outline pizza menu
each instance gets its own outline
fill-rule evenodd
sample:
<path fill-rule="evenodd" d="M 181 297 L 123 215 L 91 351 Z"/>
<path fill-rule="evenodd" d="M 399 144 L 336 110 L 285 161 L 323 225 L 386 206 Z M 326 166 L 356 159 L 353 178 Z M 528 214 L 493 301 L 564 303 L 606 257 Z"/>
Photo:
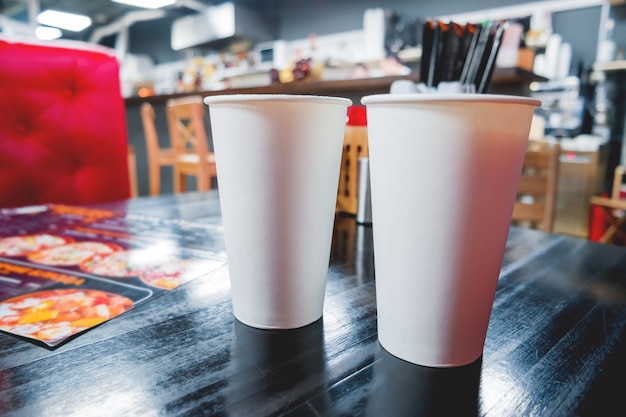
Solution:
<path fill-rule="evenodd" d="M 212 271 L 225 264 L 225 253 L 222 239 L 215 239 L 222 234 L 221 226 L 151 217 L 117 211 L 62 205 L 47 205 L 0 210 L 0 330 L 43 346 L 53 348 L 70 339 L 151 299 Z"/>

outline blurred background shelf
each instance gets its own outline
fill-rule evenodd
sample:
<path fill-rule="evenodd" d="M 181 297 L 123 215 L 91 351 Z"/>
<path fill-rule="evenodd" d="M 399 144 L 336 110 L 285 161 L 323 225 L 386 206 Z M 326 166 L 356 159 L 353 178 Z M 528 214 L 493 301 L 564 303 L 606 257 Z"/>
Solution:
<path fill-rule="evenodd" d="M 382 92 L 388 92 L 390 86 L 395 80 L 404 79 L 408 79 L 417 82 L 419 78 L 415 75 L 410 75 L 406 76 L 380 77 L 373 78 L 359 79 L 319 81 L 310 81 L 304 80 L 281 84 L 274 84 L 263 86 L 243 88 L 233 88 L 221 90 L 207 91 L 199 91 L 177 94 L 149 96 L 144 98 L 136 97 L 126 98 L 126 104 L 134 104 L 146 101 L 154 103 L 163 102 L 170 98 L 191 95 L 199 95 L 204 96 L 226 94 L 303 94 L 330 95 L 341 95 L 346 93 L 357 94 L 372 94 Z"/>
<path fill-rule="evenodd" d="M 626 60 L 622 59 L 623 60 L 617 60 L 608 62 L 596 63 L 593 65 L 593 69 L 597 71 L 603 71 L 607 72 L 614 71 L 622 71 L 626 70 Z"/>
<path fill-rule="evenodd" d="M 310 81 L 304 80 L 281 84 L 275 84 L 255 87 L 237 88 L 209 91 L 198 91 L 176 94 L 157 95 L 145 97 L 130 97 L 125 100 L 128 105 L 133 105 L 145 102 L 157 103 L 164 102 L 170 98 L 193 95 L 206 96 L 224 94 L 308 94 L 341 96 L 350 98 L 357 103 L 361 96 L 370 94 L 387 93 L 392 83 L 397 80 L 410 80 L 419 83 L 419 77 L 416 73 L 404 76 L 391 76 L 356 79 Z M 491 92 L 503 94 L 528 95 L 528 84 L 534 81 L 546 81 L 546 78 L 520 68 L 496 68 L 493 77 Z"/>

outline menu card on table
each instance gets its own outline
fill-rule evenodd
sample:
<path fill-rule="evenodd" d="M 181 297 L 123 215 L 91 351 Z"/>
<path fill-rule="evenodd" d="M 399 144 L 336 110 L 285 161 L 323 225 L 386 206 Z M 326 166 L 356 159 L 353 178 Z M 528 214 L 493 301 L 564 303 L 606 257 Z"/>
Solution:
<path fill-rule="evenodd" d="M 0 330 L 46 347 L 52 348 L 155 297 L 217 269 L 225 263 L 225 253 L 219 242 L 209 240 L 220 233 L 219 226 L 143 216 L 124 212 L 63 205 L 47 205 L 0 210 Z"/>

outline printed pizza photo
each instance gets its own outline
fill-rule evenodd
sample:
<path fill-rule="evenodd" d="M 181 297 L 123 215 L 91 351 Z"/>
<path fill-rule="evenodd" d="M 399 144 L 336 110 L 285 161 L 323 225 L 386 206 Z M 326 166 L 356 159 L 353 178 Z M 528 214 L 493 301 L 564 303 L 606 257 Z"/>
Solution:
<path fill-rule="evenodd" d="M 77 265 L 89 258 L 96 255 L 109 254 L 123 249 L 119 246 L 113 244 L 88 241 L 83 242 L 77 242 L 33 252 L 27 255 L 28 260 L 35 263 L 53 266 L 68 266 Z"/>
<path fill-rule="evenodd" d="M 43 341 L 50 344 L 64 339 L 119 315 L 133 307 L 133 301 L 123 296 L 99 290 L 81 289 L 57 289 L 25 294 L 0 302 L 0 330 L 18 335 Z"/>
<path fill-rule="evenodd" d="M 159 265 L 148 268 L 141 273 L 140 278 L 143 282 L 151 286 L 169 290 L 173 289 L 201 275 L 209 270 L 207 262 L 186 259 L 167 262 Z"/>
<path fill-rule="evenodd" d="M 13 236 L 4 238 L 0 238 L 0 256 L 11 257 L 15 257 L 24 256 L 32 252 L 63 245 L 73 242 L 74 239 L 43 233 L 20 236 Z"/>
<path fill-rule="evenodd" d="M 122 251 L 101 255 L 96 255 L 85 260 L 79 265 L 80 269 L 88 273 L 109 277 L 118 278 L 127 278 L 139 276 L 142 271 L 162 260 L 154 257 L 148 250 L 130 250 L 128 251 Z"/>

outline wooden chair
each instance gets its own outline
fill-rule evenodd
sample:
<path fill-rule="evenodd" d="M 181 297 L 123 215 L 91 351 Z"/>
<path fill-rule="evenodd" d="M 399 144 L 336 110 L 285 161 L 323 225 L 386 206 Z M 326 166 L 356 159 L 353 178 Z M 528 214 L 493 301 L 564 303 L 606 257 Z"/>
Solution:
<path fill-rule="evenodd" d="M 621 193 L 622 185 L 625 169 L 623 166 L 617 166 L 614 171 L 614 175 L 611 194 L 610 198 L 604 197 L 597 197 L 595 196 L 591 198 L 591 204 L 595 204 L 601 208 L 608 226 L 598 241 L 602 243 L 618 243 L 617 240 L 622 245 L 626 245 L 626 234 L 623 229 L 624 222 L 626 222 L 626 200 L 621 198 Z"/>
<path fill-rule="evenodd" d="M 524 159 L 522 175 L 520 181 L 512 218 L 513 224 L 535 228 L 548 232 L 552 232 L 554 223 L 560 154 L 560 144 L 530 143 Z"/>
<path fill-rule="evenodd" d="M 214 154 L 209 149 L 204 120 L 205 106 L 200 95 L 168 100 L 166 106 L 168 125 L 173 148 L 176 155 L 176 160 L 174 166 L 174 192 L 178 193 L 186 191 L 187 176 L 196 176 L 197 191 L 211 190 L 212 178 L 217 175 Z"/>
<path fill-rule="evenodd" d="M 128 165 L 130 184 L 131 197 L 139 197 L 138 186 L 137 171 L 136 154 L 135 150 L 133 146 L 129 144 L 128 147 Z"/>
<path fill-rule="evenodd" d="M 358 199 L 358 168 L 359 158 L 366 158 L 369 156 L 367 127 L 366 120 L 365 107 L 361 106 L 350 106 L 348 110 L 348 120 L 344 136 L 344 140 L 336 205 L 336 212 L 357 215 Z"/>
<path fill-rule="evenodd" d="M 146 102 L 141 105 L 141 117 L 146 141 L 147 159 L 149 179 L 149 194 L 153 196 L 160 194 L 161 183 L 160 170 L 162 166 L 169 166 L 174 167 L 176 156 L 173 148 L 161 148 L 159 143 L 155 121 L 155 114 L 153 106 Z"/>

